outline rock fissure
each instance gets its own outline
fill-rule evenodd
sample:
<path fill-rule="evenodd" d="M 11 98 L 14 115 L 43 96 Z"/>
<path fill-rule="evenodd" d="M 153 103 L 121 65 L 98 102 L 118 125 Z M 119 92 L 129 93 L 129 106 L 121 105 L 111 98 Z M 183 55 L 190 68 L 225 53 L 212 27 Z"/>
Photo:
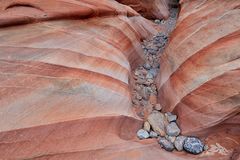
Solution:
<path fill-rule="evenodd" d="M 156 83 L 156 77 L 159 70 L 161 66 L 159 59 L 164 50 L 165 47 L 168 42 L 168 38 L 175 26 L 178 13 L 178 8 L 171 8 L 170 11 L 170 16 L 167 20 L 163 20 L 156 19 L 154 22 L 160 26 L 165 28 L 165 31 L 161 31 L 150 39 L 148 40 L 143 40 L 142 47 L 144 51 L 145 63 L 136 68 L 133 74 L 134 80 L 134 88 L 132 94 L 132 102 L 138 116 L 144 119 L 143 129 L 138 130 L 137 137 L 142 140 L 149 138 L 157 138 L 159 145 L 167 151 L 172 151 L 175 149 L 178 151 L 184 151 L 194 154 L 198 154 L 204 151 L 204 145 L 201 140 L 195 137 L 189 137 L 181 135 L 181 131 L 177 123 L 177 116 L 169 112 L 165 113 L 161 111 L 162 107 L 157 101 L 158 93 Z"/>

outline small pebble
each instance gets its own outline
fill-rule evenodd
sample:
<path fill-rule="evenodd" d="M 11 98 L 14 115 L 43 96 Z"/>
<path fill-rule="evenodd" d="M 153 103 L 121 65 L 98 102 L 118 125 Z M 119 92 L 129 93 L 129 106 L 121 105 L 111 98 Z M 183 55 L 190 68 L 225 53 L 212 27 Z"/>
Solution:
<path fill-rule="evenodd" d="M 152 131 L 150 133 L 150 137 L 153 138 L 157 138 L 158 136 L 158 134 L 156 132 Z"/>
<path fill-rule="evenodd" d="M 209 149 L 208 145 L 204 145 L 204 151 L 207 151 Z"/>
<path fill-rule="evenodd" d="M 161 20 L 157 19 L 154 21 L 156 24 L 160 24 L 161 22 Z"/>
<path fill-rule="evenodd" d="M 174 150 L 174 147 L 172 143 L 166 139 L 164 138 L 160 138 L 159 141 L 159 145 L 160 143 L 161 147 L 165 149 L 165 150 L 170 152 Z"/>
<path fill-rule="evenodd" d="M 160 104 L 156 104 L 154 107 L 155 110 L 160 111 L 162 110 L 162 106 Z"/>
<path fill-rule="evenodd" d="M 149 79 L 153 79 L 154 78 L 153 74 L 149 72 L 148 74 L 147 72 L 146 78 Z"/>
<path fill-rule="evenodd" d="M 150 69 L 149 71 L 155 78 L 157 74 L 157 70 L 155 69 Z"/>
<path fill-rule="evenodd" d="M 166 135 L 166 136 L 164 137 L 172 143 L 174 143 L 176 139 L 176 137 Z"/>
<path fill-rule="evenodd" d="M 141 130 L 138 130 L 137 135 L 139 139 L 145 139 L 149 138 L 149 133 L 143 129 L 139 129 Z"/>
<path fill-rule="evenodd" d="M 175 122 L 177 120 L 177 116 L 175 115 L 167 115 L 166 117 L 169 123 L 171 122 Z"/>
<path fill-rule="evenodd" d="M 166 130 L 167 135 L 172 136 L 178 136 L 180 134 L 180 130 L 176 123 L 175 122 L 171 122 L 171 123 L 167 125 Z"/>
<path fill-rule="evenodd" d="M 184 136 L 178 136 L 174 142 L 174 145 L 177 150 L 178 151 L 182 151 L 183 150 L 184 140 L 187 138 Z"/>
<path fill-rule="evenodd" d="M 143 66 L 144 68 L 148 70 L 151 69 L 151 65 L 149 63 L 145 63 Z"/>
<path fill-rule="evenodd" d="M 149 122 L 145 121 L 147 122 L 144 122 L 144 130 L 148 132 L 150 132 L 150 130 L 151 126 L 150 126 Z"/>

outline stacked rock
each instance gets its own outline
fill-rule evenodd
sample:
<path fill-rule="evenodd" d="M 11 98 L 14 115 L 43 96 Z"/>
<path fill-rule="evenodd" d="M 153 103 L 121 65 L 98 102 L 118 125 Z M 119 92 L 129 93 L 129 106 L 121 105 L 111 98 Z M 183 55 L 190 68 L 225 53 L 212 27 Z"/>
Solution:
<path fill-rule="evenodd" d="M 133 77 L 135 81 L 133 90 L 132 101 L 134 106 L 136 107 L 140 107 L 139 111 L 138 115 L 143 118 L 145 114 L 143 113 L 151 113 L 153 107 L 157 102 L 157 88 L 155 82 L 154 84 L 154 79 L 156 78 L 158 71 L 160 67 L 159 62 L 159 54 L 164 48 L 165 44 L 166 44 L 168 39 L 166 35 L 162 33 L 158 33 L 157 35 L 153 36 L 153 38 L 149 40 L 144 40 L 142 47 L 144 51 L 145 59 L 146 60 L 144 64 L 135 69 L 134 75 Z"/>
<path fill-rule="evenodd" d="M 144 122 L 143 129 L 141 129 L 137 132 L 137 136 L 141 139 L 153 138 L 157 138 L 160 145 L 163 148 L 167 151 L 172 151 L 175 149 L 178 151 L 182 151 L 184 150 L 190 153 L 194 154 L 198 154 L 204 151 L 204 145 L 201 141 L 201 140 L 195 137 L 191 137 L 180 135 L 181 131 L 176 122 L 177 120 L 177 115 L 175 115 L 169 112 L 165 113 L 160 112 L 161 110 L 161 106 L 160 104 L 156 104 L 152 113 L 148 116 L 147 121 Z"/>
<path fill-rule="evenodd" d="M 133 106 L 139 110 L 138 115 L 143 118 L 147 119 L 144 123 L 143 128 L 138 131 L 137 135 L 139 139 L 156 138 L 161 146 L 163 148 L 168 151 L 172 151 L 175 149 L 178 151 L 182 151 L 184 150 L 190 153 L 197 154 L 201 153 L 204 147 L 203 143 L 196 137 L 188 137 L 180 135 L 181 131 L 176 122 L 178 117 L 170 112 L 164 113 L 160 112 L 162 108 L 160 104 L 157 104 L 157 88 L 154 80 L 159 70 L 160 66 L 159 62 L 159 58 L 163 51 L 168 41 L 168 36 L 170 32 L 174 29 L 177 17 L 178 9 L 173 7 L 170 11 L 170 17 L 166 20 L 155 20 L 155 23 L 162 27 L 167 29 L 164 32 L 160 32 L 148 40 L 144 40 L 142 44 L 143 49 L 145 57 L 145 63 L 137 68 L 134 73 L 134 85 L 132 98 Z"/>

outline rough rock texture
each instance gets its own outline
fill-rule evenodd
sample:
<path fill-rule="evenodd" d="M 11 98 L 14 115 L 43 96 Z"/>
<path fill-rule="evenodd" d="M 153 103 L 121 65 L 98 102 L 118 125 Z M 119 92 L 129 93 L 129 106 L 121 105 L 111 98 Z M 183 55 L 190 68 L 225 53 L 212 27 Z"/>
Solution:
<path fill-rule="evenodd" d="M 169 17 L 169 5 L 175 4 L 174 3 L 174 2 L 167 0 L 116 0 L 119 2 L 127 5 L 131 7 L 145 17 L 150 18 L 159 18 L 159 19 L 163 18 L 165 19 Z"/>
<path fill-rule="evenodd" d="M 173 151 L 174 149 L 174 145 L 168 140 L 164 138 L 160 138 L 159 141 L 159 143 L 161 146 L 163 148 L 167 151 Z"/>
<path fill-rule="evenodd" d="M 211 143 L 221 142 L 223 146 L 229 149 L 228 156 L 232 153 L 233 149 L 240 144 L 240 82 L 240 20 L 240 1 L 230 0 L 222 0 L 220 4 L 210 0 L 181 0 L 181 10 L 176 28 L 171 35 L 168 45 L 160 60 L 161 65 L 158 80 L 159 102 L 163 107 L 163 111 L 175 112 L 178 116 L 178 122 L 183 134 L 194 135 L 200 135 Z"/>
<path fill-rule="evenodd" d="M 184 144 L 183 146 L 184 150 L 193 154 L 198 154 L 202 152 L 203 152 L 204 146 L 204 145 L 198 138 L 192 137 L 188 137 L 184 140 Z"/>
<path fill-rule="evenodd" d="M 174 144 L 175 148 L 179 151 L 182 151 L 183 150 L 184 140 L 187 138 L 184 136 L 179 136 L 175 139 Z"/>

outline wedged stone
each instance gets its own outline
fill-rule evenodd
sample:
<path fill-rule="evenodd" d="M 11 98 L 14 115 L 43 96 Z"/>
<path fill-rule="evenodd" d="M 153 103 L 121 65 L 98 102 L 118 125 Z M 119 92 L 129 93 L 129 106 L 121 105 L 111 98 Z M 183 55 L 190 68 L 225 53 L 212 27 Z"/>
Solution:
<path fill-rule="evenodd" d="M 142 88 L 144 86 L 140 85 L 136 85 L 134 88 L 135 91 L 139 92 Z"/>
<path fill-rule="evenodd" d="M 208 145 L 204 145 L 204 149 L 203 147 L 204 151 L 206 151 L 210 148 L 209 147 Z"/>
<path fill-rule="evenodd" d="M 149 102 L 154 105 L 157 103 L 157 96 L 152 93 L 151 93 L 149 98 Z"/>
<path fill-rule="evenodd" d="M 163 149 L 164 148 L 166 151 L 170 151 L 170 152 L 174 150 L 174 147 L 172 143 L 165 138 L 160 138 L 159 141 L 159 143 Z"/>
<path fill-rule="evenodd" d="M 138 78 L 136 81 L 137 84 L 144 84 L 146 80 L 141 78 Z"/>
<path fill-rule="evenodd" d="M 185 150 L 190 153 L 195 154 L 201 154 L 199 153 L 203 152 L 204 148 L 204 145 L 201 141 L 201 140 L 195 137 L 188 137 L 184 140 L 184 144 L 183 146 L 184 150 Z"/>
<path fill-rule="evenodd" d="M 138 130 L 137 135 L 139 139 L 145 139 L 149 138 L 149 133 L 143 129 L 139 129 L 141 130 Z"/>
<path fill-rule="evenodd" d="M 144 100 L 148 100 L 150 95 L 150 90 L 149 92 L 148 88 L 145 87 L 144 86 L 140 92 L 140 96 L 142 96 Z"/>
<path fill-rule="evenodd" d="M 147 79 L 153 79 L 154 77 L 152 73 L 148 72 L 146 76 Z"/>
<path fill-rule="evenodd" d="M 134 95 L 137 100 L 141 100 L 142 98 L 142 96 L 137 93 Z"/>
<path fill-rule="evenodd" d="M 167 121 L 163 113 L 161 113 L 157 111 L 153 111 L 148 117 L 147 119 L 151 126 L 154 132 L 155 132 L 159 135 L 161 136 L 165 136 L 166 135 L 165 128 L 166 124 L 167 126 Z"/>
<path fill-rule="evenodd" d="M 153 84 L 154 80 L 153 82 L 153 79 L 147 79 L 143 84 L 147 86 L 151 86 L 149 85 Z"/>
<path fill-rule="evenodd" d="M 149 72 L 155 77 L 157 74 L 157 69 L 150 69 Z"/>
<path fill-rule="evenodd" d="M 183 150 L 184 140 L 187 138 L 184 136 L 180 136 L 176 137 L 176 140 L 174 141 L 174 145 L 175 147 L 178 151 L 182 151 Z"/>
<path fill-rule="evenodd" d="M 179 128 L 175 122 L 171 122 L 171 123 L 167 125 L 166 130 L 167 135 L 172 136 L 178 136 L 180 133 L 181 132 Z"/>
<path fill-rule="evenodd" d="M 147 101 L 143 99 L 139 102 L 141 106 L 148 106 L 149 105 L 148 101 Z"/>
<path fill-rule="evenodd" d="M 160 111 L 162 110 L 162 106 L 160 104 L 156 104 L 154 107 L 155 110 Z"/>
<path fill-rule="evenodd" d="M 161 20 L 157 19 L 153 21 L 157 24 L 160 24 L 161 22 Z"/>
<path fill-rule="evenodd" d="M 158 136 L 158 134 L 156 132 L 152 131 L 151 131 L 149 135 L 150 135 L 151 138 L 157 138 Z"/>
<path fill-rule="evenodd" d="M 147 122 L 144 122 L 144 128 L 143 129 L 148 132 L 150 132 L 150 130 L 151 126 L 150 126 L 149 122 L 145 121 Z"/>
<path fill-rule="evenodd" d="M 148 70 L 151 69 L 151 65 L 149 63 L 145 63 L 143 66 L 144 68 Z"/>
<path fill-rule="evenodd" d="M 140 70 L 135 70 L 134 75 L 138 76 L 142 74 Z"/>
<path fill-rule="evenodd" d="M 137 99 L 133 99 L 132 102 L 133 104 L 139 106 L 140 104 L 140 103 Z"/>
<path fill-rule="evenodd" d="M 176 137 L 166 135 L 165 138 L 170 141 L 170 142 L 174 144 L 174 143 L 176 139 Z"/>
<path fill-rule="evenodd" d="M 166 115 L 166 117 L 169 123 L 171 122 L 175 122 L 177 120 L 177 116 L 172 114 L 173 115 Z"/>

